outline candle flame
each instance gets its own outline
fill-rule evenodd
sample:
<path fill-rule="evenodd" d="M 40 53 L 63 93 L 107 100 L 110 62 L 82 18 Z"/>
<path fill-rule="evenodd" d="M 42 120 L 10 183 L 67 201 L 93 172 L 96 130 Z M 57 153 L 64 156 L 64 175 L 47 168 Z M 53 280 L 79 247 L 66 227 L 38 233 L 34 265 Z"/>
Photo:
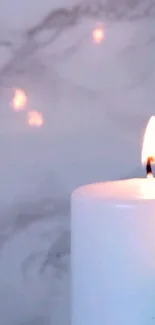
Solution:
<path fill-rule="evenodd" d="M 42 113 L 35 111 L 32 111 L 28 112 L 28 124 L 31 126 L 40 127 L 42 126 L 44 122 L 43 118 Z"/>
<path fill-rule="evenodd" d="M 149 158 L 151 163 L 155 163 L 155 116 L 152 116 L 149 121 L 147 125 L 146 130 L 144 136 L 142 151 L 142 153 L 141 158 L 142 164 L 147 164 Z"/>
<path fill-rule="evenodd" d="M 13 109 L 16 111 L 19 111 L 24 109 L 27 102 L 27 97 L 24 91 L 25 90 L 20 89 L 16 89 L 14 93 L 14 96 L 12 102 Z"/>
<path fill-rule="evenodd" d="M 99 44 L 103 41 L 104 37 L 104 31 L 102 27 L 97 27 L 99 28 L 95 28 L 92 33 L 92 37 L 94 42 L 97 44 Z"/>

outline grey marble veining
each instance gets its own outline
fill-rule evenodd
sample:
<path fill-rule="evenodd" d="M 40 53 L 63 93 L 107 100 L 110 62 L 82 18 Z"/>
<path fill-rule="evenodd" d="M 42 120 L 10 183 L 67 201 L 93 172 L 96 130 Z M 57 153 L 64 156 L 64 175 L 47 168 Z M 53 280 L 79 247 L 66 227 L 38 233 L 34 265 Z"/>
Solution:
<path fill-rule="evenodd" d="M 70 216 L 69 197 L 72 190 L 81 184 L 108 179 L 115 179 L 127 177 L 137 177 L 143 175 L 140 159 L 144 129 L 150 116 L 154 114 L 155 50 L 155 34 L 154 29 L 155 1 L 110 1 L 72 1 L 66 0 L 37 2 L 39 1 L 27 2 L 2 0 L 0 19 L 0 185 L 0 226 L 0 302 L 0 310 L 2 325 L 26 324 L 55 325 L 70 325 L 70 291 L 69 287 L 70 277 L 69 261 L 70 251 Z M 43 112 L 45 123 L 41 130 L 31 130 L 26 123 L 26 112 L 15 114 L 9 105 L 14 86 L 24 88 L 28 97 L 28 109 L 37 109 Z M 105 34 L 104 42 L 96 47 L 92 41 L 91 30 L 103 22 Z"/>

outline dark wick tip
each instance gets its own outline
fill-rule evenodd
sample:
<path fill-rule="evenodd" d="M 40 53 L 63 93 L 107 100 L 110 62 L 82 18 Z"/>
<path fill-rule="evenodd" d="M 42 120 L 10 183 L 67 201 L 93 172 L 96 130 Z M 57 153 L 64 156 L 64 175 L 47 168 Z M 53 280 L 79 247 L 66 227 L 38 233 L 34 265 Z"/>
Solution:
<path fill-rule="evenodd" d="M 146 168 L 146 172 L 147 176 L 150 174 L 152 174 L 151 162 L 153 162 L 153 158 L 151 157 L 149 157 L 147 161 Z"/>

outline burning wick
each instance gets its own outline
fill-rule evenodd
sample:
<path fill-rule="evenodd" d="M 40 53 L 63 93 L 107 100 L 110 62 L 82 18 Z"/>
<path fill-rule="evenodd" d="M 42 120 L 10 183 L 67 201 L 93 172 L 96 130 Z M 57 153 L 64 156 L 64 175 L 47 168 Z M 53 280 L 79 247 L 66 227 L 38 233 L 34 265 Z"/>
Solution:
<path fill-rule="evenodd" d="M 151 163 L 151 162 L 155 162 L 154 161 L 152 157 L 149 157 L 147 160 L 146 169 L 146 173 L 148 178 L 153 178 L 152 170 Z"/>
<path fill-rule="evenodd" d="M 149 121 L 147 125 L 146 130 L 144 136 L 142 150 L 141 157 L 142 165 L 143 163 L 146 167 L 146 170 L 147 178 L 153 178 L 153 175 L 151 165 L 154 164 L 155 164 L 155 146 L 154 142 L 155 136 L 155 116 L 152 116 Z"/>

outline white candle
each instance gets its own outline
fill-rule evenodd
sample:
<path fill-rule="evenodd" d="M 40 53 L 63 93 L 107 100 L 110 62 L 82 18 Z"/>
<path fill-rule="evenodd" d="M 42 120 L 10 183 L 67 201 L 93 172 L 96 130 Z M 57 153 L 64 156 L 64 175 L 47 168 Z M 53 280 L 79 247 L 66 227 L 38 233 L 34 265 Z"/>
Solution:
<path fill-rule="evenodd" d="M 88 185 L 80 188 L 75 191 L 72 196 L 71 249 L 72 287 L 72 325 L 148 325 L 155 324 L 155 200 L 155 179 L 151 178 L 149 179 L 136 179 Z"/>

